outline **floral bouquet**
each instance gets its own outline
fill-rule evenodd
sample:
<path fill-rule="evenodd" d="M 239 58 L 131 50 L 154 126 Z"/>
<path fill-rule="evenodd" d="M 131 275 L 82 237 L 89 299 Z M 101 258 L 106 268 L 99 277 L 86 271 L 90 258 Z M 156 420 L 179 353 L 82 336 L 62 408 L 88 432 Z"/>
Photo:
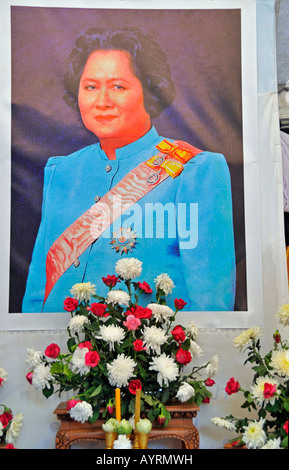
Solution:
<path fill-rule="evenodd" d="M 0 415 L 0 442 L 3 446 L 4 443 L 6 449 L 14 449 L 20 433 L 23 423 L 23 419 L 24 419 L 22 414 L 17 414 L 13 417 L 12 410 L 5 405 L 4 404 L 0 404 L 4 411 Z M 0 368 L 0 387 L 4 385 L 7 380 L 7 372 L 2 368 Z"/>
<path fill-rule="evenodd" d="M 216 374 L 218 366 L 218 356 L 213 356 L 211 360 L 204 365 L 192 367 L 189 373 L 184 373 L 185 366 L 191 366 L 194 360 L 202 354 L 202 350 L 196 342 L 197 328 L 192 322 L 187 328 L 175 323 L 177 314 L 187 303 L 181 299 L 174 299 L 175 311 L 166 305 L 165 297 L 172 292 L 174 285 L 168 274 L 160 274 L 155 280 L 156 302 L 150 303 L 145 307 L 138 305 L 140 297 L 153 292 L 148 283 L 134 281 L 142 273 L 142 263 L 135 258 L 127 258 L 117 261 L 115 268 L 117 275 L 109 275 L 101 280 L 108 286 L 107 297 L 97 297 L 95 285 L 88 282 L 74 285 L 64 303 L 64 309 L 72 313 L 67 329 L 68 335 L 67 347 L 69 352 L 62 352 L 57 344 L 49 344 L 44 353 L 28 348 L 26 363 L 28 371 L 27 380 L 47 397 L 55 393 L 74 391 L 74 395 L 68 402 L 68 408 L 71 418 L 81 422 L 97 420 L 101 412 L 104 419 L 113 418 L 115 411 L 115 389 L 121 389 L 121 416 L 127 418 L 134 414 L 136 389 L 141 389 L 141 412 L 145 412 L 150 422 L 157 420 L 160 425 L 166 425 L 170 419 L 170 415 L 165 406 L 168 400 L 176 399 L 182 402 L 193 401 L 198 405 L 210 401 L 211 393 L 208 388 L 214 384 L 212 377 Z M 206 375 L 205 380 L 201 376 L 203 371 Z M 126 288 L 121 289 L 119 283 Z"/>
<path fill-rule="evenodd" d="M 254 375 L 250 390 L 244 390 L 236 379 L 232 377 L 228 382 L 225 389 L 228 395 L 242 392 L 245 400 L 241 407 L 249 411 L 256 410 L 259 419 L 237 418 L 231 415 L 221 418 L 216 417 L 211 420 L 213 424 L 240 434 L 229 443 L 236 447 L 245 446 L 249 449 L 275 449 L 288 448 L 289 404 L 289 340 L 282 341 L 281 336 L 278 330 L 273 334 L 274 344 L 274 349 L 269 351 L 263 358 L 260 353 L 260 327 L 255 327 L 245 331 L 234 340 L 234 346 L 242 351 L 246 345 L 247 357 L 245 364 L 251 362 Z M 285 326 L 289 326 L 289 305 L 283 305 L 276 315 L 280 323 Z"/>

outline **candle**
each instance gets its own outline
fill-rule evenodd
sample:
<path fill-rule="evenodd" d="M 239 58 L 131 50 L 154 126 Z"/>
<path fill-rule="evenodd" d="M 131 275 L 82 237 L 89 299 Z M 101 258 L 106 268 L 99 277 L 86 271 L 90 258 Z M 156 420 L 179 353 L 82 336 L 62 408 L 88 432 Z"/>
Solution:
<path fill-rule="evenodd" d="M 119 421 L 121 421 L 121 404 L 120 393 L 120 389 L 118 388 L 116 389 L 115 390 L 115 399 L 116 415 L 116 419 Z"/>
<path fill-rule="evenodd" d="M 135 425 L 140 419 L 140 405 L 141 391 L 140 389 L 136 389 L 135 407 Z"/>

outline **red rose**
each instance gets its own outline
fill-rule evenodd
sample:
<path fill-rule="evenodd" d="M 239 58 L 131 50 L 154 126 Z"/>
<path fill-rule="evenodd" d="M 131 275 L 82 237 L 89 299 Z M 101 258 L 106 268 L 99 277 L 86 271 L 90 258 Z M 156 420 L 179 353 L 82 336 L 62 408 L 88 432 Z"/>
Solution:
<path fill-rule="evenodd" d="M 26 376 L 27 381 L 31 384 L 32 384 L 33 372 L 29 372 Z"/>
<path fill-rule="evenodd" d="M 0 387 L 2 384 L 3 381 L 4 383 L 4 379 L 0 377 Z"/>
<path fill-rule="evenodd" d="M 115 408 L 113 404 L 108 404 L 107 406 L 107 410 L 110 415 L 111 415 L 115 412 L 114 411 Z"/>
<path fill-rule="evenodd" d="M 215 383 L 215 381 L 213 379 L 209 378 L 204 382 L 205 384 L 205 385 L 209 387 L 214 385 Z"/>
<path fill-rule="evenodd" d="M 132 307 L 131 308 L 131 309 L 126 311 L 125 315 L 134 315 L 136 318 L 141 319 L 150 319 L 152 315 L 152 310 L 148 309 L 150 308 L 146 308 L 136 305 L 138 306 Z"/>
<path fill-rule="evenodd" d="M 12 413 L 11 413 L 7 411 L 4 412 L 4 413 L 0 415 L 0 421 L 5 429 L 5 427 L 6 427 L 13 418 L 13 417 Z"/>
<path fill-rule="evenodd" d="M 134 395 L 136 394 L 136 390 L 139 389 L 141 390 L 142 389 L 142 385 L 140 380 L 138 379 L 134 379 L 136 380 L 131 380 L 129 384 L 129 389 L 130 393 L 134 394 Z"/>
<path fill-rule="evenodd" d="M 289 424 L 289 420 L 287 420 L 283 426 L 283 428 L 288 435 Z"/>
<path fill-rule="evenodd" d="M 206 404 L 210 403 L 210 399 L 211 398 L 207 397 L 203 399 L 202 403 Z"/>
<path fill-rule="evenodd" d="M 147 282 L 146 284 L 145 280 L 143 283 L 139 282 L 137 283 L 139 288 L 140 289 L 144 291 L 144 292 L 148 294 L 153 292 L 151 288 Z"/>
<path fill-rule="evenodd" d="M 85 356 L 85 364 L 91 367 L 96 367 L 100 359 L 100 357 L 97 351 L 89 351 Z"/>
<path fill-rule="evenodd" d="M 179 343 L 183 342 L 186 338 L 186 336 L 185 332 L 181 326 L 176 326 L 171 332 L 171 333 L 175 340 Z"/>
<path fill-rule="evenodd" d="M 277 329 L 273 335 L 273 337 L 276 343 L 278 344 L 281 340 L 281 336 L 278 330 Z"/>
<path fill-rule="evenodd" d="M 227 383 L 226 388 L 225 386 L 225 391 L 226 391 L 228 395 L 230 395 L 238 392 L 240 388 L 240 385 L 238 381 L 234 381 L 236 380 L 232 377 Z"/>
<path fill-rule="evenodd" d="M 67 311 L 71 312 L 75 310 L 78 306 L 78 300 L 70 297 L 68 297 L 64 300 L 64 304 L 63 308 Z"/>
<path fill-rule="evenodd" d="M 52 343 L 46 348 L 45 353 L 45 355 L 50 358 L 56 359 L 59 355 L 60 353 L 60 349 L 58 345 L 54 343 Z"/>
<path fill-rule="evenodd" d="M 181 310 L 185 307 L 186 304 L 187 306 L 187 302 L 183 301 L 185 300 L 179 299 L 176 298 L 174 301 L 175 307 L 176 309 Z"/>
<path fill-rule="evenodd" d="M 78 403 L 82 401 L 81 400 L 71 399 L 72 400 L 68 400 L 67 403 L 67 411 L 68 411 L 72 408 Z"/>
<path fill-rule="evenodd" d="M 92 348 L 92 345 L 90 341 L 86 341 L 81 343 L 77 346 L 81 349 L 86 348 L 89 350 L 93 349 Z"/>
<path fill-rule="evenodd" d="M 114 275 L 107 275 L 107 277 L 102 277 L 102 279 L 105 285 L 109 287 L 115 287 L 116 283 L 121 281 Z"/>
<path fill-rule="evenodd" d="M 7 449 L 16 449 L 13 444 L 6 444 L 8 445 L 4 448 Z"/>
<path fill-rule="evenodd" d="M 95 315 L 101 317 L 106 317 L 110 314 L 109 313 L 105 314 L 106 308 L 107 308 L 106 304 L 96 303 L 92 303 L 90 307 L 87 307 L 87 310 L 91 312 Z"/>
<path fill-rule="evenodd" d="M 263 392 L 265 400 L 266 399 L 271 398 L 275 395 L 276 391 L 276 384 L 273 385 L 269 383 L 265 383 Z"/>
<path fill-rule="evenodd" d="M 160 426 L 164 426 L 165 424 L 166 419 L 164 415 L 160 414 L 157 418 L 157 421 Z"/>
<path fill-rule="evenodd" d="M 188 351 L 184 350 L 181 348 L 179 348 L 176 354 L 176 359 L 180 364 L 185 365 L 191 362 L 192 358 L 191 353 Z"/>
<path fill-rule="evenodd" d="M 148 349 L 144 347 L 143 346 L 143 341 L 141 339 L 137 339 L 133 342 L 134 350 L 139 352 L 140 351 Z"/>

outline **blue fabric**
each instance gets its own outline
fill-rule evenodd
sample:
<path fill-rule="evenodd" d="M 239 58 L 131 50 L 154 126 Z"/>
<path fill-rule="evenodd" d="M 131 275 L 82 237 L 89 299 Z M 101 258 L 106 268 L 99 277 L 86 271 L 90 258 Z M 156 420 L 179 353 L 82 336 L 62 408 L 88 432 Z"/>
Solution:
<path fill-rule="evenodd" d="M 108 290 L 101 278 L 115 273 L 115 264 L 121 256 L 135 257 L 144 263 L 142 274 L 136 281 L 147 281 L 154 290 L 154 294 L 141 296 L 143 306 L 155 299 L 154 280 L 158 274 L 167 273 L 175 284 L 172 294 L 168 295 L 167 302 L 173 307 L 174 298 L 182 298 L 187 302 L 186 311 L 221 311 L 234 309 L 235 287 L 235 260 L 230 176 L 225 157 L 217 153 L 202 152 L 187 163 L 179 177 L 167 179 L 156 187 L 128 211 L 79 257 L 79 267 L 72 266 L 63 274 L 54 287 L 42 311 L 51 312 L 63 312 L 63 301 L 70 295 L 69 291 L 75 283 L 89 281 L 96 285 L 97 295 L 105 296 Z M 45 259 L 50 246 L 65 229 L 94 204 L 96 196 L 103 196 L 132 169 L 157 153 L 155 146 L 163 140 L 153 126 L 146 135 L 137 141 L 116 150 L 116 160 L 109 160 L 98 144 L 93 144 L 70 155 L 50 158 L 45 166 L 42 218 L 31 262 L 23 304 L 22 312 L 41 312 L 45 288 Z M 112 232 L 118 227 L 132 226 L 137 236 L 137 244 L 131 253 L 119 255 L 110 244 Z M 165 220 L 164 236 L 160 233 L 162 213 Z M 166 213 L 175 214 L 175 219 L 166 219 Z M 154 215 L 156 227 L 154 231 L 151 223 Z M 116 288 L 126 288 L 121 282 Z M 106 171 L 107 164 L 111 165 L 111 171 Z M 166 210 L 162 212 L 162 206 L 155 203 L 162 203 Z M 190 236 L 185 239 L 185 229 Z"/>

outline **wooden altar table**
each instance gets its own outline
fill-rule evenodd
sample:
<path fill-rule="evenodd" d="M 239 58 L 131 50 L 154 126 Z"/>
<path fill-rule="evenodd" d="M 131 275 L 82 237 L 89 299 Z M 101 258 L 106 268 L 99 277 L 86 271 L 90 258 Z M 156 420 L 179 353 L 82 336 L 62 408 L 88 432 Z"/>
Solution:
<path fill-rule="evenodd" d="M 199 434 L 197 429 L 193 423 L 193 419 L 198 415 L 199 407 L 194 404 L 184 404 L 176 402 L 176 403 L 165 404 L 167 409 L 171 415 L 171 419 L 169 423 L 166 427 L 160 427 L 154 422 L 149 438 L 149 441 L 161 439 L 172 438 L 181 440 L 183 449 L 199 449 Z M 72 444 L 81 441 L 105 441 L 105 436 L 102 427 L 104 420 L 100 418 L 96 422 L 92 423 L 86 422 L 82 424 L 72 419 L 69 414 L 66 408 L 66 402 L 61 402 L 54 412 L 61 424 L 56 436 L 56 449 L 70 449 Z"/>

